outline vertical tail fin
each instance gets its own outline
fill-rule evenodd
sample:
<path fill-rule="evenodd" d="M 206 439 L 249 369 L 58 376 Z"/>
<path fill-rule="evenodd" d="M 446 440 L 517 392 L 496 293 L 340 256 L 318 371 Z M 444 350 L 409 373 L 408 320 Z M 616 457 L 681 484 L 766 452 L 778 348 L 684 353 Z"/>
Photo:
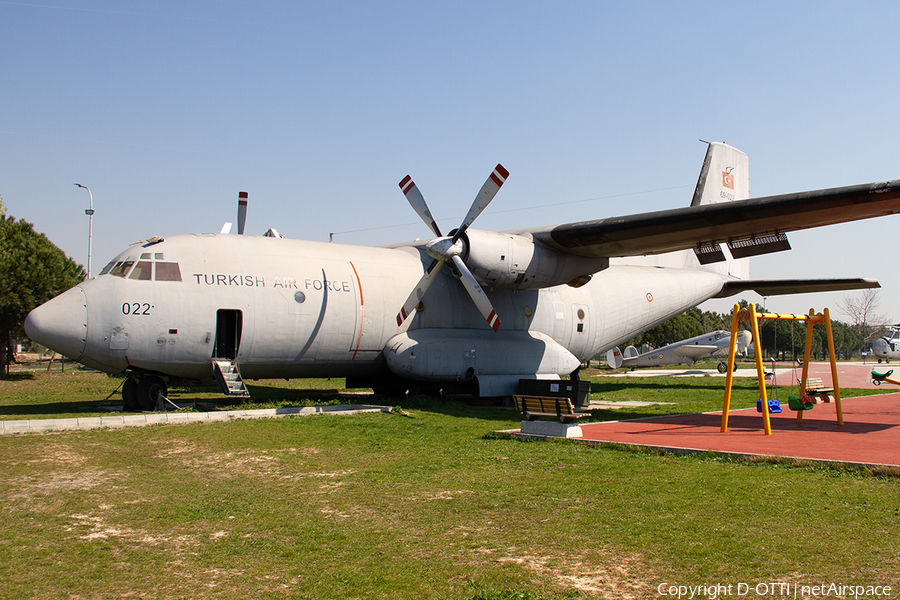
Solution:
<path fill-rule="evenodd" d="M 713 142 L 709 145 L 690 206 L 744 200 L 749 198 L 749 161 L 748 155 L 737 149 L 724 143 Z"/>

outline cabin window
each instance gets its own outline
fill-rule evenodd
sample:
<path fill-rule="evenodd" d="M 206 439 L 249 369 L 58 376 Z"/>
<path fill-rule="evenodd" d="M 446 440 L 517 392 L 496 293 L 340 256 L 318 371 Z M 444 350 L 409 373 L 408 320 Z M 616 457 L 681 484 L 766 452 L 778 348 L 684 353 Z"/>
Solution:
<path fill-rule="evenodd" d="M 124 278 L 128 272 L 134 264 L 134 261 L 130 260 L 127 260 L 116 263 L 110 272 L 111 275 Z"/>
<path fill-rule="evenodd" d="M 151 280 L 152 276 L 152 263 L 148 261 L 139 261 L 131 273 L 129 278 L 135 280 Z"/>
<path fill-rule="evenodd" d="M 182 281 L 180 270 L 178 263 L 160 262 L 156 262 L 156 281 Z"/>

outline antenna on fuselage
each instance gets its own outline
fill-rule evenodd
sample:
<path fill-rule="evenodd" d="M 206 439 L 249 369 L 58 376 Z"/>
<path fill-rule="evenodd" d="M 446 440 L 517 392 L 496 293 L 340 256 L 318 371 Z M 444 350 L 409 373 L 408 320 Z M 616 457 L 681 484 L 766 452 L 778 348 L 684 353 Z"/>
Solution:
<path fill-rule="evenodd" d="M 238 228 L 237 233 L 243 236 L 246 219 L 248 197 L 248 193 L 241 191 L 239 195 L 237 218 L 237 226 Z"/>

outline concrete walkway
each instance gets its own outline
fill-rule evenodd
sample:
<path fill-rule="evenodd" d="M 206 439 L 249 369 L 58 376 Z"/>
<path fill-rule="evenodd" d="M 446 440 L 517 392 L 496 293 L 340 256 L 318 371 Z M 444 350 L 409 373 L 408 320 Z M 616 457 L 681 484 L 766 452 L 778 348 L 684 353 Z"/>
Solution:
<path fill-rule="evenodd" d="M 0 421 L 0 435 L 19 433 L 37 433 L 57 431 L 131 427 L 164 424 L 178 424 L 204 422 L 224 422 L 239 419 L 273 418 L 287 416 L 305 416 L 317 414 L 348 415 L 369 412 L 390 412 L 392 407 L 369 405 L 335 405 L 332 406 L 300 407 L 203 412 L 166 412 L 144 413 L 124 413 L 107 416 L 60 419 L 41 419 Z"/>
<path fill-rule="evenodd" d="M 880 373 L 885 373 L 897 366 L 892 364 L 838 362 L 837 366 L 840 386 L 867 389 L 876 389 L 880 387 L 872 383 L 871 373 L 873 369 Z M 718 373 L 716 369 L 671 368 L 667 369 L 640 369 L 609 374 L 604 376 L 627 378 L 640 377 L 659 377 L 666 376 L 689 377 L 693 376 L 700 377 L 705 376 L 725 378 L 725 374 Z M 802 372 L 802 367 L 798 366 L 792 367 L 779 363 L 775 371 L 775 384 L 781 387 L 798 385 Z M 831 367 L 829 362 L 810 362 L 808 377 L 821 377 L 826 382 L 831 382 Z M 755 368 L 741 368 L 734 372 L 735 378 L 757 378 L 757 372 Z M 766 372 L 772 372 L 772 366 L 770 362 L 764 364 Z M 900 367 L 898 367 L 896 377 L 900 378 Z M 770 380 L 769 385 L 774 385 Z"/>

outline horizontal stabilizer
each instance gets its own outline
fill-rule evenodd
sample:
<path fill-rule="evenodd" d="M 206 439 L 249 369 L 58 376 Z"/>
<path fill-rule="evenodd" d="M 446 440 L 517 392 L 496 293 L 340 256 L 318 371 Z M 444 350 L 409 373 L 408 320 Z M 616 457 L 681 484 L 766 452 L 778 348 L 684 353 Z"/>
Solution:
<path fill-rule="evenodd" d="M 868 278 L 835 278 L 831 279 L 789 279 L 767 280 L 737 280 L 727 281 L 720 292 L 714 297 L 721 298 L 728 297 L 745 291 L 752 290 L 763 296 L 840 291 L 846 291 L 875 288 L 881 287 L 877 280 Z"/>

